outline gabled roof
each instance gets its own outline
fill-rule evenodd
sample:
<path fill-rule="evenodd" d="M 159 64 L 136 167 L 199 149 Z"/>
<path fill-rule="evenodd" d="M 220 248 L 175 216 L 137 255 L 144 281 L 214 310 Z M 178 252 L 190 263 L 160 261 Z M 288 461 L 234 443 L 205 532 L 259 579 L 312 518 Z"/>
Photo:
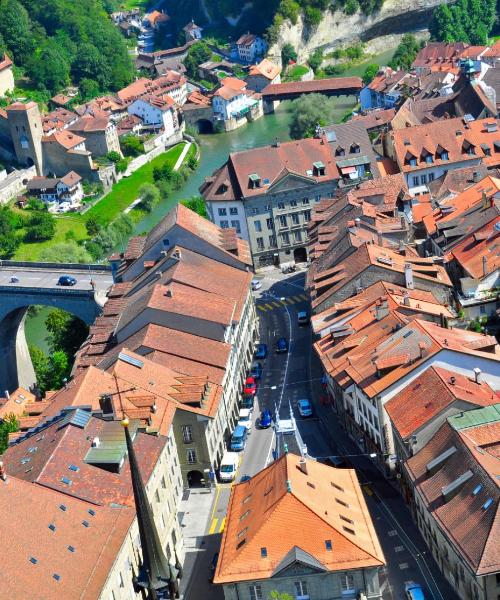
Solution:
<path fill-rule="evenodd" d="M 471 277 L 479 280 L 491 274 L 500 268 L 500 214 L 487 224 L 469 235 L 452 250 L 451 254 L 464 270 L 467 275 Z"/>
<path fill-rule="evenodd" d="M 251 66 L 249 70 L 249 76 L 256 76 L 261 75 L 271 81 L 280 73 L 280 67 L 268 59 L 263 59 L 260 63 Z"/>
<path fill-rule="evenodd" d="M 305 461 L 304 473 L 299 464 L 300 456 L 285 454 L 246 483 L 235 485 L 232 489 L 214 582 L 221 583 L 267 579 L 297 562 L 314 570 L 329 571 L 382 566 L 385 561 L 358 482 L 354 470 L 336 469 L 309 459 Z"/>

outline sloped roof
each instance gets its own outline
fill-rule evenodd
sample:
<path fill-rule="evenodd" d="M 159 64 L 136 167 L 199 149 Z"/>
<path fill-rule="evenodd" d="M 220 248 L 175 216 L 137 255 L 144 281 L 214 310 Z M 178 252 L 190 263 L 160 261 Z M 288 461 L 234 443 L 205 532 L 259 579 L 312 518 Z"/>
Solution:
<path fill-rule="evenodd" d="M 297 560 L 315 569 L 334 571 L 355 568 L 382 566 L 385 560 L 354 471 L 349 469 L 337 469 L 306 459 L 307 474 L 300 469 L 298 455 L 286 454 L 249 480 L 232 488 L 218 563 L 214 583 L 258 580 L 271 577 Z M 261 548 L 266 548 L 266 555 L 262 557 Z M 331 550 L 327 547 L 326 541 L 331 541 Z"/>
<path fill-rule="evenodd" d="M 451 254 L 469 276 L 476 279 L 481 279 L 500 268 L 500 214 L 487 224 L 469 235 L 452 250 Z"/>

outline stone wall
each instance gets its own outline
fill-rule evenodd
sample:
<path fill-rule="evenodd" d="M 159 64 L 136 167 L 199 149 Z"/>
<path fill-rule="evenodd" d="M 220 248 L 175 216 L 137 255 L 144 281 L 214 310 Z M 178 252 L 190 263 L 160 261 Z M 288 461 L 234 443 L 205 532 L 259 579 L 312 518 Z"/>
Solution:
<path fill-rule="evenodd" d="M 280 55 L 282 46 L 288 42 L 297 50 L 299 62 L 304 62 L 316 48 L 332 49 L 344 46 L 350 46 L 360 41 L 364 42 L 386 34 L 402 33 L 427 27 L 433 9 L 440 4 L 442 0 L 385 0 L 380 12 L 367 16 L 359 12 L 349 16 L 342 11 L 326 12 L 322 21 L 314 30 L 308 30 L 300 16 L 295 26 L 288 20 L 280 27 L 279 41 L 270 48 L 268 53 L 271 57 Z"/>

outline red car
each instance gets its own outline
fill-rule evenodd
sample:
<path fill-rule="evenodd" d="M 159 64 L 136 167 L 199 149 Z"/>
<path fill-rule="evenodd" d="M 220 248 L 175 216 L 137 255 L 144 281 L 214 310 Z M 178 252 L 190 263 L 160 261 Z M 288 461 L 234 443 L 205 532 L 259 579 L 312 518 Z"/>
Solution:
<path fill-rule="evenodd" d="M 244 387 L 243 394 L 249 396 L 253 396 L 255 395 L 257 390 L 257 386 L 256 381 L 254 377 L 247 377 Z"/>

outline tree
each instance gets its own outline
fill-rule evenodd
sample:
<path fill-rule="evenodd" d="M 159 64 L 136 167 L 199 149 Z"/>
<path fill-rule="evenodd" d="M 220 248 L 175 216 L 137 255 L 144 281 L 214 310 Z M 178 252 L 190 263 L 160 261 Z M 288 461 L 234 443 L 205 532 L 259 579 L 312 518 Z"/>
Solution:
<path fill-rule="evenodd" d="M 27 224 L 25 238 L 25 242 L 36 242 L 48 240 L 54 236 L 56 228 L 54 217 L 50 213 L 41 211 L 35 211 L 29 218 Z"/>
<path fill-rule="evenodd" d="M 0 455 L 4 453 L 8 446 L 9 434 L 15 432 L 19 430 L 19 422 L 16 416 L 12 413 L 11 413 L 4 416 L 0 423 Z"/>
<path fill-rule="evenodd" d="M 210 59 L 212 54 L 206 42 L 201 41 L 192 45 L 189 49 L 186 57 L 184 61 L 184 65 L 188 76 L 194 79 L 198 78 L 198 66 Z"/>
<path fill-rule="evenodd" d="M 29 351 L 36 378 L 37 385 L 42 393 L 47 389 L 46 385 L 47 385 L 48 372 L 49 368 L 48 358 L 43 352 L 40 348 L 34 345 L 29 345 Z"/>
<path fill-rule="evenodd" d="M 31 24 L 29 16 L 25 8 L 16 0 L 0 0 L 0 12 L 1 16 L 0 23 L 0 32 L 7 48 L 17 64 L 25 64 L 32 55 L 35 47 L 31 29 Z"/>
<path fill-rule="evenodd" d="M 95 80 L 88 78 L 84 78 L 80 80 L 79 87 L 79 93 L 83 101 L 87 101 L 92 99 L 98 96 L 99 92 L 99 84 Z"/>
<path fill-rule="evenodd" d="M 318 71 L 321 66 L 323 59 L 323 52 L 321 48 L 317 48 L 311 56 L 309 57 L 308 62 L 309 65 L 313 70 L 315 74 Z"/>
<path fill-rule="evenodd" d="M 125 156 L 136 157 L 143 153 L 144 153 L 144 145 L 141 139 L 135 135 L 130 134 L 123 137 L 121 141 L 121 148 Z"/>
<path fill-rule="evenodd" d="M 52 389 L 59 390 L 63 385 L 65 380 L 69 378 L 71 370 L 71 364 L 67 354 L 63 351 L 60 350 L 55 352 L 49 357 L 48 366 L 48 374 L 46 383 L 47 387 L 46 389 Z"/>
<path fill-rule="evenodd" d="M 324 126 L 334 121 L 334 102 L 330 99 L 320 94 L 309 94 L 300 97 L 292 102 L 292 114 L 290 124 L 290 136 L 294 139 L 301 139 L 305 137 L 313 137 L 317 125 Z"/>
<path fill-rule="evenodd" d="M 16 234 L 16 229 L 21 224 L 18 219 L 17 215 L 8 207 L 0 207 L 0 259 L 7 259 L 12 257 L 20 244 L 20 240 Z"/>
<path fill-rule="evenodd" d="M 140 205 L 146 212 L 150 212 L 153 208 L 158 202 L 160 198 L 160 194 L 158 188 L 154 185 L 150 183 L 145 183 L 138 189 L 139 196 L 141 199 Z"/>
<path fill-rule="evenodd" d="M 86 338 L 88 334 L 88 327 L 85 323 L 75 316 L 60 309 L 55 309 L 50 311 L 45 320 L 45 324 L 48 334 L 48 342 L 51 352 L 61 351 L 65 352 L 68 356 L 73 356 Z"/>
<path fill-rule="evenodd" d="M 98 219 L 94 216 L 90 216 L 87 220 L 85 224 L 87 234 L 91 237 L 95 236 L 100 231 L 102 227 L 101 224 Z"/>
<path fill-rule="evenodd" d="M 87 264 L 92 262 L 92 259 L 89 253 L 84 248 L 73 241 L 66 241 L 68 242 L 55 244 L 42 250 L 39 255 L 40 262 L 61 263 L 74 263 Z"/>
<path fill-rule="evenodd" d="M 412 64 L 418 52 L 422 46 L 413 34 L 404 34 L 400 42 L 390 63 L 391 68 L 396 69 L 410 70 Z"/>
<path fill-rule="evenodd" d="M 199 215 L 203 217 L 208 219 L 208 215 L 205 201 L 202 196 L 193 196 L 189 199 L 181 200 L 181 204 L 182 204 Z"/>
<path fill-rule="evenodd" d="M 344 9 L 345 14 L 350 15 L 352 15 L 356 13 L 360 8 L 360 6 L 358 0 L 346 0 L 345 4 L 344 5 Z"/>
<path fill-rule="evenodd" d="M 454 5 L 448 6 L 444 4 L 439 5 L 434 11 L 432 20 L 429 27 L 432 37 L 440 41 L 451 42 L 460 41 L 477 45 L 483 45 L 488 43 L 488 37 L 496 20 L 496 0 L 458 0 Z"/>
<path fill-rule="evenodd" d="M 372 63 L 374 64 L 369 64 L 366 68 L 362 78 L 365 85 L 368 85 L 373 79 L 377 74 L 379 70 L 379 65 Z"/>
<path fill-rule="evenodd" d="M 166 162 L 161 165 L 153 168 L 153 178 L 155 182 L 162 180 L 171 181 L 174 173 L 173 168 Z"/>
<path fill-rule="evenodd" d="M 116 162 L 115 164 L 115 168 L 118 174 L 119 173 L 123 173 L 127 170 L 128 166 L 128 162 L 127 159 L 123 158 Z"/>
<path fill-rule="evenodd" d="M 285 43 L 282 48 L 281 51 L 282 64 L 285 69 L 290 63 L 290 61 L 297 62 L 297 54 L 293 46 L 289 43 Z"/>
<path fill-rule="evenodd" d="M 122 158 L 119 152 L 115 151 L 110 151 L 106 154 L 106 158 L 112 162 L 115 163 L 119 162 Z"/>
<path fill-rule="evenodd" d="M 57 44 L 57 43 L 51 40 L 47 40 L 41 50 L 35 54 L 32 60 L 28 63 L 31 77 L 38 87 L 42 89 L 46 88 L 53 94 L 65 87 L 70 82 L 69 73 L 70 69 L 65 54 Z"/>

